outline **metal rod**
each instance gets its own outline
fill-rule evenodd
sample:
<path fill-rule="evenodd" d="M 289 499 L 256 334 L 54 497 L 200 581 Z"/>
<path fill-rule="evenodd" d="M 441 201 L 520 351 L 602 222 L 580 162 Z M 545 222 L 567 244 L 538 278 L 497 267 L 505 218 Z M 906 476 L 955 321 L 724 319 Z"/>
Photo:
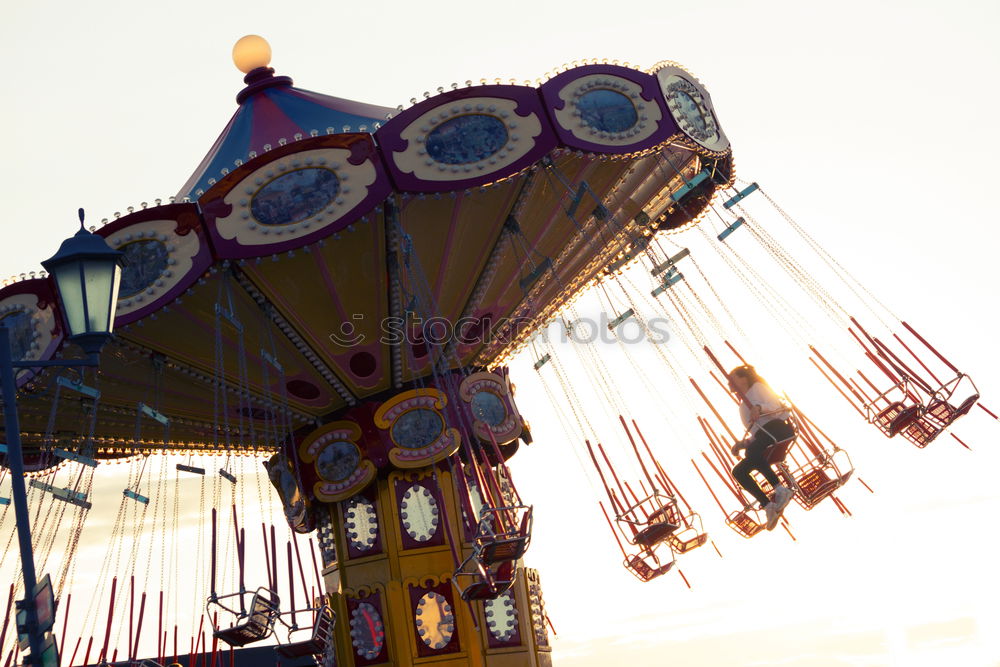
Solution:
<path fill-rule="evenodd" d="M 0 326 L 0 370 L 7 445 L 7 465 L 10 470 L 12 500 L 14 505 L 25 593 L 28 635 L 31 654 L 30 662 L 41 664 L 42 643 L 38 631 L 37 609 L 32 596 L 37 583 L 32 548 L 30 526 L 20 434 L 20 428 L 17 410 L 16 388 L 9 329 L 5 326 Z"/>

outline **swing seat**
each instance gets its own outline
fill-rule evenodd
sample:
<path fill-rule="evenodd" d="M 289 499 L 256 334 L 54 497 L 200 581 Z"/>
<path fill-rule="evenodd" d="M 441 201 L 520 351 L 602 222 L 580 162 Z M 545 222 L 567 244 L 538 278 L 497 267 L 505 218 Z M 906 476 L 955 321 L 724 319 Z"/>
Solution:
<path fill-rule="evenodd" d="M 506 561 L 513 561 L 523 557 L 530 543 L 532 520 L 532 506 L 517 506 L 495 510 L 483 508 L 482 515 L 502 511 L 512 511 L 523 510 L 520 522 L 516 530 L 499 533 L 485 532 L 489 530 L 489 526 L 495 525 L 495 521 L 485 521 L 486 516 L 481 516 L 480 523 L 480 530 L 485 533 L 476 537 L 477 560 L 487 567 Z"/>
<path fill-rule="evenodd" d="M 954 420 L 969 413 L 975 405 L 980 397 L 979 394 L 973 394 L 962 402 L 955 411 Z"/>
<path fill-rule="evenodd" d="M 891 438 L 919 417 L 920 405 L 905 406 L 900 400 L 891 403 L 873 416 L 870 421 Z"/>
<path fill-rule="evenodd" d="M 457 586 L 459 578 L 471 577 L 473 582 L 463 587 L 459 587 L 461 598 L 466 601 L 494 599 L 508 590 L 514 583 L 517 573 L 516 561 L 505 561 L 501 563 L 495 572 L 480 562 L 474 552 L 460 567 L 455 573 L 454 580 Z"/>
<path fill-rule="evenodd" d="M 280 656 L 291 659 L 299 658 L 307 656 L 316 656 L 324 654 L 332 642 L 336 616 L 330 607 L 325 604 L 316 611 L 316 619 L 311 629 L 311 634 L 307 639 L 276 646 L 274 651 Z"/>
<path fill-rule="evenodd" d="M 679 525 L 666 521 L 661 514 L 660 521 L 653 521 L 653 515 L 650 518 L 651 523 L 636 533 L 633 539 L 633 543 L 638 546 L 649 549 L 670 537 L 679 527 Z"/>
<path fill-rule="evenodd" d="M 686 553 L 707 543 L 709 534 L 700 532 L 694 528 L 688 528 L 677 533 L 671 534 L 668 540 L 671 548 L 675 553 L 682 554 Z"/>
<path fill-rule="evenodd" d="M 796 478 L 798 489 L 795 498 L 804 509 L 809 510 L 831 494 L 842 485 L 840 481 L 830 476 L 824 468 L 813 468 Z"/>
<path fill-rule="evenodd" d="M 765 459 L 769 465 L 776 465 L 782 463 L 787 456 L 790 448 L 795 441 L 797 436 L 793 437 L 773 443 L 765 451 Z"/>
<path fill-rule="evenodd" d="M 628 557 L 624 562 L 624 567 L 642 582 L 647 582 L 668 572 L 674 565 L 677 562 L 673 560 L 664 565 L 656 567 L 649 565 L 639 554 Z"/>
<path fill-rule="evenodd" d="M 764 525 L 758 522 L 745 511 L 737 511 L 730 514 L 726 520 L 727 525 L 744 537 L 749 539 L 759 533 L 764 529 Z"/>
<path fill-rule="evenodd" d="M 938 436 L 945 429 L 941 426 L 937 426 L 926 419 L 918 419 L 906 427 L 901 433 L 904 438 L 919 448 L 924 448 Z"/>
<path fill-rule="evenodd" d="M 276 594 L 267 589 L 259 588 L 253 595 L 246 615 L 241 618 L 241 622 L 232 627 L 220 630 L 216 628 L 212 635 L 233 647 L 240 647 L 263 640 L 272 634 L 274 625 L 279 613 L 279 600 Z M 219 597 L 209 601 L 236 615 L 235 611 L 219 603 L 219 599 L 243 595 L 239 593 Z"/>

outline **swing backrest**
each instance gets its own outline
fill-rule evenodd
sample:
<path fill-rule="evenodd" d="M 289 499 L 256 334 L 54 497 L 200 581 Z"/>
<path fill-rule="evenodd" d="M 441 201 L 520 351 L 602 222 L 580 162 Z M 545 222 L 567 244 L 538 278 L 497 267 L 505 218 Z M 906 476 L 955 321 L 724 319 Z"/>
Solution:
<path fill-rule="evenodd" d="M 233 627 L 214 631 L 213 635 L 231 646 L 240 647 L 265 639 L 273 632 L 274 624 L 279 612 L 279 601 L 277 596 L 274 592 L 264 588 L 259 588 L 253 595 L 245 616 Z M 243 596 L 242 592 L 230 595 L 222 596 L 210 601 L 227 610 L 236 613 L 232 610 L 217 601 L 228 597 Z"/>
<path fill-rule="evenodd" d="M 501 562 L 519 559 L 524 555 L 530 543 L 533 518 L 533 508 L 529 506 L 514 506 L 494 509 L 484 507 L 481 513 L 480 526 L 480 533 L 475 540 L 477 556 L 480 562 L 487 566 Z M 516 515 L 520 511 L 521 517 L 518 525 L 504 532 L 495 532 L 489 527 L 497 525 L 497 517 L 487 517 L 488 513 L 502 512 Z"/>
<path fill-rule="evenodd" d="M 311 635 L 305 639 L 298 641 L 276 646 L 274 651 L 283 657 L 290 658 L 298 658 L 310 655 L 322 655 L 332 643 L 336 617 L 329 605 L 325 604 L 317 609 L 305 610 L 306 614 L 311 611 L 316 612 L 316 618 L 312 628 Z"/>

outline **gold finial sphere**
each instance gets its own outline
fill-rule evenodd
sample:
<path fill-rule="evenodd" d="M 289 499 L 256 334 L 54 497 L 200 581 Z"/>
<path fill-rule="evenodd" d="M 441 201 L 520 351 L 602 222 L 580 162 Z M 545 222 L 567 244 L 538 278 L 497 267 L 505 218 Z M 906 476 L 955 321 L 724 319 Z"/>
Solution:
<path fill-rule="evenodd" d="M 264 38 L 257 35 L 246 35 L 238 40 L 235 44 L 232 51 L 233 60 L 237 68 L 244 73 L 248 73 L 255 69 L 267 66 L 271 60 L 271 48 L 269 44 Z"/>

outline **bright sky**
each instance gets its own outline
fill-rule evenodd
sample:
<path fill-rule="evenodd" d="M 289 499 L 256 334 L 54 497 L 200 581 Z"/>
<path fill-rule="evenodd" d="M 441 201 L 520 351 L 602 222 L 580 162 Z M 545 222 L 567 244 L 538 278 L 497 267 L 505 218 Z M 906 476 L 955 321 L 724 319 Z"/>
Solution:
<path fill-rule="evenodd" d="M 1000 96 L 994 84 L 1000 59 L 995 33 L 1000 5 L 986 2 L 844 2 L 817 6 L 802 2 L 710 3 L 619 2 L 383 3 L 362 9 L 317 2 L 288 4 L 171 2 L 156 4 L 97 1 L 85 3 L 21 3 L 8 9 L 0 33 L 7 102 L 0 113 L 9 131 L 2 171 L 8 232 L 0 249 L 0 274 L 34 270 L 74 228 L 76 207 L 85 207 L 92 222 L 158 197 L 165 199 L 187 179 L 233 112 L 242 77 L 228 58 L 233 41 L 247 32 L 265 35 L 274 50 L 272 65 L 302 88 L 391 107 L 455 81 L 496 77 L 532 80 L 573 59 L 608 57 L 646 67 L 666 58 L 683 64 L 708 87 L 734 150 L 738 175 L 761 184 L 880 297 L 973 375 L 989 406 L 1000 406 L 1000 357 L 995 346 L 997 216 L 989 198 L 998 175 Z M 841 495 L 856 516 L 847 520 L 827 506 L 793 516 L 798 543 L 777 532 L 746 542 L 724 527 L 716 508 L 700 503 L 705 522 L 726 558 L 696 551 L 681 561 L 694 590 L 672 575 L 641 585 L 625 572 L 572 448 L 549 409 L 527 358 L 513 363 L 521 403 L 537 439 L 514 460 L 520 492 L 536 509 L 536 532 L 527 564 L 540 569 L 550 615 L 560 635 L 555 644 L 557 664 L 576 667 L 622 662 L 637 665 L 845 667 L 1000 666 L 994 531 L 1000 503 L 994 472 L 1000 464 L 998 428 L 978 415 L 957 429 L 975 451 L 971 453 L 946 438 L 921 451 L 862 428 L 841 407 L 810 406 L 810 412 L 847 448 L 875 496 L 853 482 Z M 701 443 L 671 445 L 665 432 L 657 450 L 672 461 Z M 625 377 L 621 395 L 638 406 L 646 392 Z M 817 380 L 804 368 L 796 387 Z"/>

